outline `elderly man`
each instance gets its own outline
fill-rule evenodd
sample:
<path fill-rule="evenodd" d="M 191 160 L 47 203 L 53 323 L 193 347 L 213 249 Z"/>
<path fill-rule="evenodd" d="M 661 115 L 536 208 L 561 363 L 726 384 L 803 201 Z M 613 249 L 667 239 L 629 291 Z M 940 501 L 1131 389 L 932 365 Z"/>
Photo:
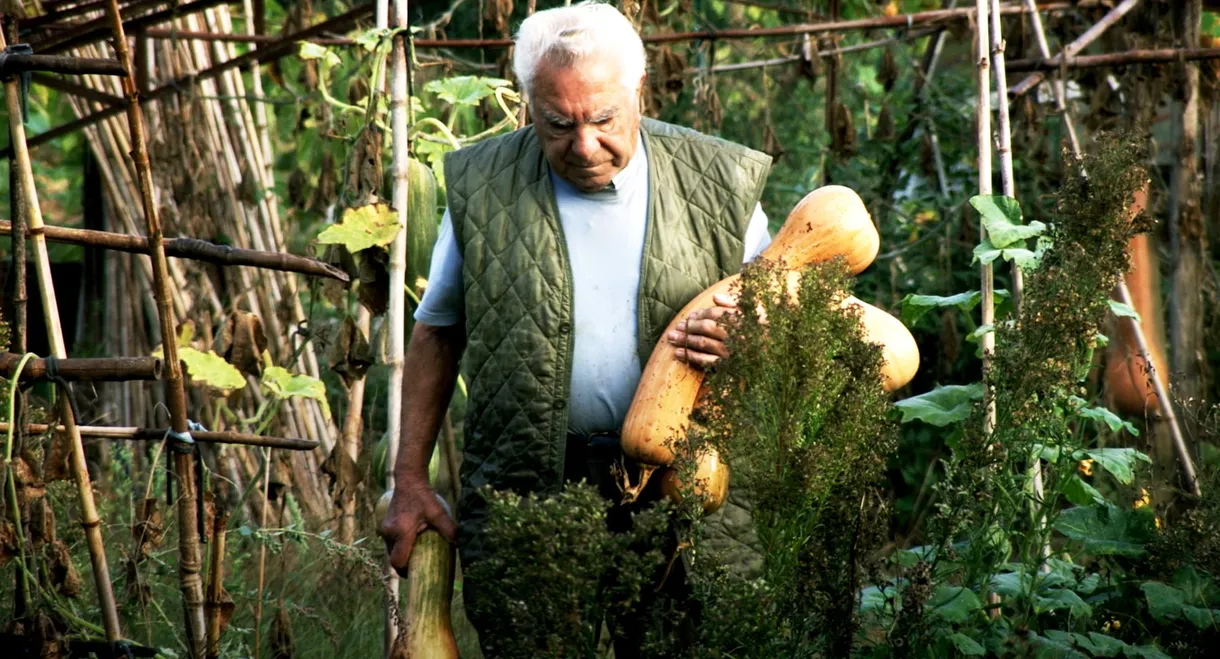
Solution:
<path fill-rule="evenodd" d="M 617 452 L 617 437 L 647 358 L 675 313 L 705 288 L 739 269 L 771 242 L 758 201 L 771 165 L 769 156 L 683 128 L 640 117 L 647 56 L 632 24 L 610 5 L 585 3 L 536 13 L 522 23 L 515 44 L 514 69 L 529 104 L 532 125 L 451 153 L 445 161 L 448 205 L 406 357 L 405 431 L 395 469 L 396 490 L 382 527 L 394 567 L 404 574 L 417 532 L 430 526 L 458 545 L 465 566 L 479 560 L 484 507 L 474 490 L 484 485 L 525 491 L 556 491 L 564 481 L 586 479 L 613 495 L 608 465 Z M 459 358 L 469 381 L 459 527 L 436 499 L 427 479 L 427 464 L 459 370 Z M 684 346 L 679 358 L 705 368 L 726 355 L 719 319 L 733 310 L 730 300 L 717 300 L 717 307 L 699 310 L 666 339 Z M 468 604 L 478 584 L 465 583 Z"/>

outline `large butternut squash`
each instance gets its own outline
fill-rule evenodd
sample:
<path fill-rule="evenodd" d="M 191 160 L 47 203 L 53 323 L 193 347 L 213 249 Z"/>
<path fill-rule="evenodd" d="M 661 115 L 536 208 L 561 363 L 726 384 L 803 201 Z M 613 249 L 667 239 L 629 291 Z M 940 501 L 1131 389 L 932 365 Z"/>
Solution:
<path fill-rule="evenodd" d="M 670 445 L 672 439 L 685 435 L 705 372 L 676 359 L 676 348 L 665 338 L 674 327 L 696 309 L 714 306 L 714 295 L 732 296 L 740 275 L 733 275 L 712 286 L 696 297 L 675 316 L 648 360 L 623 426 L 621 439 L 624 453 L 641 464 L 641 483 L 626 488 L 628 499 L 641 490 L 655 467 L 671 464 L 675 456 Z M 842 256 L 853 274 L 864 271 L 876 256 L 880 239 L 863 203 L 855 192 L 843 186 L 826 186 L 810 192 L 794 208 L 762 257 L 780 263 L 792 273 L 808 265 Z M 861 323 L 869 341 L 881 344 L 886 359 L 882 369 L 887 392 L 907 384 L 918 368 L 919 358 L 914 339 L 898 319 L 879 309 L 848 295 L 842 304 L 854 304 L 861 309 Z M 700 458 L 699 472 L 712 474 L 707 489 L 696 488 L 705 499 L 705 508 L 710 511 L 723 502 L 722 491 L 727 492 L 728 470 L 713 453 Z M 664 490 L 676 491 L 676 476 L 668 475 Z M 789 294 L 796 289 L 789 281 Z"/>

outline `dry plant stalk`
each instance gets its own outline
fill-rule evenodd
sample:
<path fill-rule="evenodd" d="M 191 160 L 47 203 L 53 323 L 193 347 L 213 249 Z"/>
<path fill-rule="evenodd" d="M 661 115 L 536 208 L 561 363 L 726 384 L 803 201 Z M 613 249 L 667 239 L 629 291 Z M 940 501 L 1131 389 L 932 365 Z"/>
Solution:
<path fill-rule="evenodd" d="M 122 80 L 132 147 L 131 154 L 135 166 L 147 229 L 153 274 L 153 282 L 166 365 L 166 394 L 173 432 L 181 436 L 188 435 L 186 402 L 182 369 L 177 353 L 175 324 L 171 303 L 167 259 L 164 251 L 162 230 L 153 193 L 153 185 L 144 133 L 143 118 L 130 55 L 117 0 L 108 0 L 107 11 L 111 24 L 116 57 L 129 72 Z M 192 657 L 204 656 L 206 634 L 199 539 L 198 518 L 196 509 L 197 485 L 194 480 L 194 453 L 175 452 L 173 459 L 174 472 L 180 489 L 177 504 L 179 540 L 179 581 L 185 605 L 188 645 Z"/>
<path fill-rule="evenodd" d="M 31 239 L 38 282 L 52 354 L 57 358 L 67 358 L 47 247 L 42 232 L 44 226 L 25 135 L 20 97 L 16 79 L 4 83 L 14 157 L 14 166 L 18 171 Z M 57 399 L 60 414 L 68 433 L 71 451 L 71 466 L 81 505 L 81 523 L 84 528 L 107 639 L 113 641 L 120 640 L 122 636 L 117 609 L 110 581 L 108 565 L 100 526 L 101 522 L 93 496 L 92 484 L 88 473 L 83 445 L 67 392 L 63 392 Z M 7 48 L 7 40 L 0 33 L 0 49 Z"/>
<path fill-rule="evenodd" d="M 1160 379 L 1146 336 L 1138 319 L 1129 317 L 1119 320 L 1129 322 L 1136 341 L 1138 356 L 1143 359 L 1148 371 L 1147 376 L 1150 380 L 1157 398 L 1158 408 L 1169 429 L 1183 477 L 1193 495 L 1201 496 L 1195 467 L 1183 435 L 1171 400 Z M 1054 93 L 1057 111 L 1061 114 L 1074 157 L 1079 161 L 1083 155 L 1071 112 L 1067 106 L 1065 80 L 1053 80 L 1052 88 Z M 1050 57 L 1045 31 L 1040 17 L 1034 6 L 1034 0 L 1025 0 L 1026 7 L 1030 8 L 1031 24 L 1041 54 L 1045 59 Z M 1132 301 L 1125 278 L 1119 278 L 1118 290 L 1119 301 L 1130 306 Z"/>
<path fill-rule="evenodd" d="M 335 449 L 345 451 L 354 465 L 359 459 L 363 421 L 363 410 L 367 377 L 362 375 L 351 382 L 348 391 L 348 404 L 340 446 Z M 357 504 L 355 487 L 348 487 L 344 493 L 340 505 L 341 512 L 339 537 L 341 542 L 349 544 L 356 539 L 356 514 Z M 367 307 L 361 304 L 358 309 L 355 324 L 357 330 L 367 336 L 371 329 L 371 313 Z"/>

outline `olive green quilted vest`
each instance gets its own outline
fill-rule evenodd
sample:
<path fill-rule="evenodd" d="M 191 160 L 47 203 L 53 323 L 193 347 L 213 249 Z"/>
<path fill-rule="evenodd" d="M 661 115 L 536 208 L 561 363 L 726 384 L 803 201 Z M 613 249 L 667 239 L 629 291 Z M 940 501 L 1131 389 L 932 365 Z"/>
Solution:
<path fill-rule="evenodd" d="M 468 385 L 461 504 L 462 529 L 474 532 L 481 511 L 472 491 L 486 484 L 518 491 L 556 491 L 561 483 L 568 424 L 567 403 L 572 355 L 572 279 L 548 165 L 532 126 L 448 154 L 445 161 L 448 206 L 463 262 L 467 343 L 462 368 Z M 641 124 L 649 165 L 649 210 L 639 293 L 638 332 L 641 363 L 645 363 L 666 325 L 689 300 L 722 278 L 740 270 L 746 229 L 768 173 L 771 157 L 742 146 L 646 118 Z"/>

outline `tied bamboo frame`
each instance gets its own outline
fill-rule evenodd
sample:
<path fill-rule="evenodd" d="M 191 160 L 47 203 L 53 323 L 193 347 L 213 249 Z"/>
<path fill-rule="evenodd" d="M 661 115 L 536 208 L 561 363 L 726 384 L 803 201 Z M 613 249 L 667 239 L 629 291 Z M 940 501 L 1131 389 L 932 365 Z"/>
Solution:
<path fill-rule="evenodd" d="M 21 195 L 26 207 L 28 224 L 50 346 L 55 357 L 67 358 L 46 243 L 40 229 L 44 226 L 25 137 L 24 124 L 18 119 L 23 116 L 17 81 L 8 79 L 4 84 L 14 158 L 14 165 L 20 176 Z M 100 526 L 101 522 L 93 495 L 91 480 L 88 473 L 83 444 L 69 398 L 66 393 L 57 397 L 60 414 L 67 431 L 71 452 L 71 468 L 78 492 L 81 509 L 81 524 L 84 529 L 107 640 L 116 642 L 123 637 L 109 574 L 109 569 Z M 0 50 L 7 47 L 7 41 L 0 31 Z"/>
<path fill-rule="evenodd" d="M 182 369 L 177 353 L 175 325 L 170 299 L 168 265 L 164 247 L 162 229 L 153 197 L 153 185 L 144 132 L 142 112 L 126 36 L 117 0 L 108 0 L 107 11 L 111 24 L 116 59 L 127 69 L 127 75 L 121 78 L 127 105 L 127 114 L 132 146 L 131 155 L 135 165 L 148 234 L 148 240 L 153 272 L 153 287 L 163 342 L 164 357 L 168 370 L 166 377 L 166 394 L 173 432 L 185 436 L 188 432 L 186 403 Z M 199 495 L 194 477 L 194 454 L 175 452 L 173 459 L 174 473 L 179 486 L 177 505 L 179 541 L 179 584 L 183 595 L 187 629 L 188 650 L 192 657 L 199 658 L 205 655 L 206 633 L 198 521 L 196 499 Z"/>

